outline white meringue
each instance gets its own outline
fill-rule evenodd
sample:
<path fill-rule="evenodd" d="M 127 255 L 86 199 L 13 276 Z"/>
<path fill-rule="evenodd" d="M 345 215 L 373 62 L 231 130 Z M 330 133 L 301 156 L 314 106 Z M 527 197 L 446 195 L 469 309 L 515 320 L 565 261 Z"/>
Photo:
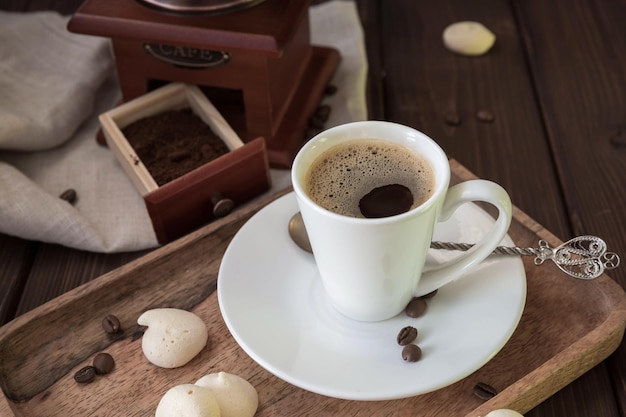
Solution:
<path fill-rule="evenodd" d="M 137 320 L 138 324 L 148 326 L 142 338 L 142 345 L 143 353 L 150 362 L 157 366 L 165 368 L 173 368 L 183 366 L 197 355 L 206 345 L 208 338 L 208 331 L 205 323 L 199 317 L 192 313 L 184 310 L 172 308 L 159 308 L 146 311 Z"/>
<path fill-rule="evenodd" d="M 156 410 L 155 417 L 220 417 L 220 410 L 215 397 L 210 389 L 191 384 L 185 384 L 172 387 L 166 392 L 159 402 Z"/>
<path fill-rule="evenodd" d="M 445 46 L 452 51 L 463 55 L 474 56 L 481 55 L 485 53 L 492 47 L 495 42 L 495 35 L 481 23 L 470 21 L 464 21 L 451 24 L 443 31 L 443 41 Z"/>
<path fill-rule="evenodd" d="M 499 410 L 494 410 L 487 414 L 485 417 L 523 417 L 523 415 L 513 410 L 507 409 L 497 409 Z"/>
<path fill-rule="evenodd" d="M 256 413 L 258 406 L 258 395 L 256 390 L 247 380 L 236 375 L 222 372 L 207 375 L 199 379 L 195 384 L 208 389 L 214 394 L 220 409 L 221 417 L 252 417 Z"/>

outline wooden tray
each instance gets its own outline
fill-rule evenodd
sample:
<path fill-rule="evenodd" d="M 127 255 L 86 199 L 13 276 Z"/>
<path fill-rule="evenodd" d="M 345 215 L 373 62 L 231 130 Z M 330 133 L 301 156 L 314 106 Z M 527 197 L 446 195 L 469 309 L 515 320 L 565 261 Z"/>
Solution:
<path fill-rule="evenodd" d="M 60 416 L 79 415 L 102 416 L 153 416 L 157 403 L 165 391 L 174 385 L 193 382 L 207 373 L 225 371 L 237 374 L 249 380 L 259 390 L 260 406 L 256 416 L 383 415 L 411 415 L 479 417 L 496 408 L 512 408 L 524 413 L 600 362 L 616 349 L 622 339 L 626 322 L 626 296 L 622 288 L 606 275 L 590 282 L 568 278 L 553 265 L 535 266 L 531 258 L 524 258 L 528 283 L 527 305 L 520 323 L 508 344 L 483 368 L 455 384 L 429 394 L 395 401 L 362 402 L 333 399 L 305 391 L 280 380 L 260 367 L 245 354 L 230 335 L 220 315 L 215 288 L 221 257 L 233 236 L 252 214 L 274 199 L 274 195 L 243 208 L 187 236 L 61 296 L 16 319 L 0 329 L 0 384 L 7 401 L 0 406 L 0 415 L 33 416 Z M 162 306 L 190 309 L 204 319 L 209 328 L 209 347 L 184 367 L 177 369 L 159 369 L 147 362 L 141 350 L 140 329 L 135 323 L 138 316 L 147 309 Z M 509 233 L 518 246 L 534 246 L 540 238 L 556 246 L 560 241 L 517 209 Z M 97 377 L 91 384 L 79 385 L 73 379 L 74 372 L 91 361 L 99 351 L 109 352 L 116 359 L 116 367 L 111 374 Z M 106 314 L 115 314 L 120 318 L 125 331 L 118 338 L 109 338 L 99 323 Z M 499 394 L 485 403 L 473 395 L 472 388 L 478 382 L 485 382 L 499 390 Z M 452 160 L 454 180 L 472 178 L 471 174 Z"/>

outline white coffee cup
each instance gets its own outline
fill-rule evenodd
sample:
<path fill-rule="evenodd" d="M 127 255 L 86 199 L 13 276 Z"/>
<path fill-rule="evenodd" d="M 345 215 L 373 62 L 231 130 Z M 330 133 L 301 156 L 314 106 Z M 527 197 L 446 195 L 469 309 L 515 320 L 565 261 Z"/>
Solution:
<path fill-rule="evenodd" d="M 487 180 L 471 180 L 449 187 L 450 167 L 446 154 L 432 139 L 415 129 L 395 123 L 376 121 L 364 121 L 340 125 L 320 133 L 305 144 L 294 159 L 291 176 L 293 186 L 325 291 L 334 307 L 349 318 L 362 321 L 381 321 L 399 314 L 413 297 L 427 294 L 458 278 L 487 257 L 500 243 L 508 231 L 512 214 L 510 197 L 500 185 Z M 424 157 L 432 167 L 435 182 L 432 194 L 424 203 L 402 214 L 380 218 L 358 218 L 337 214 L 321 207 L 307 195 L 304 180 L 309 169 L 318 156 L 334 146 L 345 141 L 377 139 L 398 143 Z M 447 220 L 460 205 L 473 201 L 482 201 L 494 205 L 499 213 L 493 227 L 472 249 L 432 270 L 422 272 L 436 223 Z"/>

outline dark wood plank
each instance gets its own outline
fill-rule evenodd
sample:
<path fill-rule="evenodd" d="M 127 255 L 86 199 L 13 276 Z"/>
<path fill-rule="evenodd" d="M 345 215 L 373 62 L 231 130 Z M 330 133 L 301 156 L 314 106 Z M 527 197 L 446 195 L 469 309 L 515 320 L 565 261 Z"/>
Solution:
<path fill-rule="evenodd" d="M 82 251 L 51 244 L 39 244 L 36 256 L 33 260 L 28 279 L 24 287 L 24 294 L 19 303 L 16 310 L 16 317 L 64 293 L 101 275 L 125 264 L 151 251 L 143 251 L 124 253 L 107 254 Z"/>
<path fill-rule="evenodd" d="M 17 304 L 16 300 L 20 298 L 24 286 L 30 271 L 30 266 L 36 250 L 36 244 L 14 237 L 0 234 L 0 326 L 8 322 L 13 318 Z"/>
<path fill-rule="evenodd" d="M 624 70 L 626 63 L 626 2 L 607 0 L 576 0 L 569 2 L 534 1 L 514 1 L 524 35 L 530 65 L 563 190 L 568 212 L 572 220 L 574 233 L 599 235 L 605 239 L 612 250 L 625 256 L 626 252 L 626 241 L 623 234 L 626 229 L 624 210 L 626 205 L 626 121 L 624 110 L 626 106 L 626 78 Z M 624 342 L 608 362 L 621 415 L 626 417 L 626 342 Z M 623 265 L 609 274 L 626 288 L 626 269 Z"/>
<path fill-rule="evenodd" d="M 503 1 L 423 3 L 402 1 L 402 6 L 382 8 L 384 45 L 401 44 L 402 48 L 384 49 L 386 114 L 388 119 L 414 125 L 439 141 L 446 151 L 481 177 L 492 179 L 504 185 L 510 192 L 515 203 L 556 234 L 568 239 L 572 231 L 561 195 L 556 168 L 552 161 L 553 156 L 544 131 L 544 115 L 537 108 L 533 80 L 525 69 L 525 53 L 521 46 L 521 35 L 516 26 L 514 11 Z M 605 366 L 601 366 L 575 382 L 529 413 L 532 417 L 565 415 L 574 416 L 601 415 L 618 416 Z M 499 36 L 496 45 L 490 53 L 480 58 L 467 58 L 454 55 L 443 49 L 441 34 L 446 25 L 459 20 L 479 20 L 489 27 Z M 608 388 L 593 398 L 592 405 L 577 394 L 589 386 L 599 386 Z M 479 109 L 487 109 L 496 115 L 495 123 L 486 125 L 478 123 L 474 116 Z M 464 119 L 460 127 L 451 127 L 444 124 L 442 118 L 447 111 L 454 111 Z"/>
<path fill-rule="evenodd" d="M 364 33 L 366 52 L 368 60 L 368 76 L 366 96 L 368 107 L 368 118 L 371 120 L 386 120 L 384 101 L 383 98 L 383 84 L 385 77 L 385 71 L 382 59 L 382 53 L 384 46 L 382 42 L 380 11 L 381 3 L 377 0 L 359 0 L 357 3 L 359 14 Z"/>
<path fill-rule="evenodd" d="M 529 60 L 560 179 L 562 183 L 568 212 L 573 222 L 574 232 L 578 234 L 593 234 L 604 237 L 612 250 L 622 254 L 626 253 L 626 241 L 622 233 L 626 230 L 624 211 L 626 204 L 626 123 L 626 73 L 626 2 L 607 0 L 577 0 L 570 2 L 546 2 L 537 1 L 516 1 L 529 53 Z M 609 274 L 626 287 L 626 268 L 619 268 Z"/>
<path fill-rule="evenodd" d="M 510 192 L 513 202 L 560 237 L 569 237 L 570 231 L 549 149 L 546 143 L 541 116 L 536 107 L 532 81 L 526 71 L 525 57 L 520 44 L 520 35 L 516 29 L 515 19 L 507 2 L 502 0 L 487 0 L 479 2 L 453 1 L 439 2 L 407 0 L 394 1 L 394 7 L 381 7 L 384 63 L 386 119 L 417 127 L 439 142 L 450 157 L 457 159 L 480 177 L 493 180 L 504 186 Z M 484 56 L 470 58 L 453 54 L 443 46 L 442 33 L 446 26 L 460 20 L 478 20 L 495 32 L 498 38 L 492 50 Z M 496 116 L 493 123 L 481 123 L 475 116 L 479 110 L 488 110 Z M 450 126 L 445 123 L 444 114 L 454 112 L 462 118 L 461 126 Z"/>

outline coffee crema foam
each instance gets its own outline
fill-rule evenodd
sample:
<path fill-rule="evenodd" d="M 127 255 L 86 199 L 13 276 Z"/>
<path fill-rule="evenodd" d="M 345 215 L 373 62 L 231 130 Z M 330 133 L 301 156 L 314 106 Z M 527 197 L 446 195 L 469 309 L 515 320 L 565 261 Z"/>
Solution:
<path fill-rule="evenodd" d="M 323 153 L 314 160 L 305 177 L 305 192 L 318 205 L 335 213 L 352 217 L 363 218 L 359 205 L 362 198 L 376 188 L 393 184 L 399 184 L 408 188 L 414 197 L 411 209 L 419 206 L 431 196 L 434 188 L 434 174 L 429 162 L 419 155 L 404 146 L 376 139 L 366 139 L 347 142 L 334 146 Z"/>

